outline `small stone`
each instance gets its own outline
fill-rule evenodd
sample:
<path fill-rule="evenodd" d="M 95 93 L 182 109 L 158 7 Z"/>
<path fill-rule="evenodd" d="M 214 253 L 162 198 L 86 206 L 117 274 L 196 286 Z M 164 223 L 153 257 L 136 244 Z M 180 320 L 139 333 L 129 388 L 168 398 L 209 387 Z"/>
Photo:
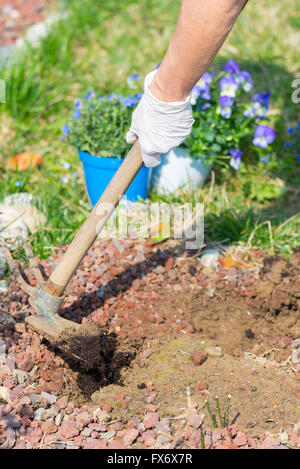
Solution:
<path fill-rule="evenodd" d="M 9 286 L 8 281 L 4 280 L 0 280 L 0 294 L 4 294 L 8 292 Z M 0 268 L 1 270 L 1 265 Z M 1 274 L 0 276 L 1 278 Z"/>
<path fill-rule="evenodd" d="M 163 274 L 165 273 L 165 269 L 162 265 L 158 265 L 155 269 L 155 272 L 158 274 Z"/>
<path fill-rule="evenodd" d="M 79 425 L 84 427 L 89 424 L 92 420 L 92 417 L 90 413 L 86 411 L 79 413 L 76 417 L 76 421 Z"/>
<path fill-rule="evenodd" d="M 53 419 L 57 416 L 59 412 L 59 408 L 56 406 L 50 407 L 52 408 L 47 409 L 43 415 L 43 419 L 46 420 L 50 418 Z"/>
<path fill-rule="evenodd" d="M 6 423 L 6 426 L 14 429 L 18 429 L 21 427 L 21 423 L 20 422 L 16 417 L 16 416 L 10 413 L 7 413 L 3 418 Z"/>
<path fill-rule="evenodd" d="M 192 352 L 190 355 L 190 359 L 193 361 L 194 365 L 199 366 L 203 364 L 207 359 L 207 355 L 203 352 Z"/>
<path fill-rule="evenodd" d="M 234 444 L 238 446 L 242 446 L 246 445 L 248 440 L 247 436 L 243 433 L 239 431 L 234 439 Z"/>
<path fill-rule="evenodd" d="M 189 424 L 193 427 L 197 429 L 202 425 L 204 419 L 204 415 L 200 415 L 194 414 L 191 418 L 189 422 Z"/>
<path fill-rule="evenodd" d="M 221 357 L 223 356 L 223 352 L 221 348 L 222 347 L 214 346 L 207 346 L 205 349 L 206 353 L 210 356 L 214 356 Z"/>
<path fill-rule="evenodd" d="M 93 418 L 95 422 L 102 423 L 107 422 L 111 420 L 111 418 L 108 413 L 107 411 L 101 411 L 100 407 L 93 412 Z"/>
<path fill-rule="evenodd" d="M 57 401 L 57 406 L 61 409 L 65 409 L 67 407 L 68 403 L 68 397 L 65 396 L 63 397 L 58 400 Z"/>
<path fill-rule="evenodd" d="M 43 415 L 46 410 L 45 408 L 41 408 L 37 409 L 34 413 L 34 418 L 35 420 L 42 421 L 43 419 Z"/>
<path fill-rule="evenodd" d="M 279 439 L 281 444 L 287 444 L 289 440 L 289 436 L 286 431 L 285 433 L 284 431 L 279 434 Z"/>
<path fill-rule="evenodd" d="M 158 432 L 169 433 L 170 431 L 170 424 L 168 419 L 167 418 L 163 418 L 162 420 L 157 423 L 154 430 L 155 434 L 160 433 Z"/>
<path fill-rule="evenodd" d="M 144 418 L 143 422 L 146 429 L 155 427 L 157 424 L 159 420 L 159 417 L 157 413 L 147 413 Z"/>
<path fill-rule="evenodd" d="M 43 432 L 44 433 L 49 434 L 57 432 L 57 428 L 58 429 L 56 424 L 52 422 L 44 422 L 41 424 L 41 428 Z"/>
<path fill-rule="evenodd" d="M 23 389 L 19 386 L 16 386 L 11 390 L 10 395 L 11 400 L 13 401 L 22 397 L 24 393 Z"/>
<path fill-rule="evenodd" d="M 142 434 L 142 438 L 144 442 L 145 446 L 150 447 L 154 445 L 155 443 L 155 439 L 153 431 L 149 430 L 143 433 Z"/>
<path fill-rule="evenodd" d="M 0 354 L 5 354 L 6 350 L 6 345 L 4 340 L 0 340 Z"/>
<path fill-rule="evenodd" d="M 44 398 L 51 404 L 52 404 L 56 403 L 57 399 L 57 397 L 51 394 L 46 392 L 42 392 L 41 395 Z"/>
<path fill-rule="evenodd" d="M 60 413 L 59 412 L 55 418 L 55 424 L 59 427 L 62 421 L 63 417 L 64 416 Z"/>
<path fill-rule="evenodd" d="M 18 369 L 14 369 L 16 370 L 13 370 L 13 375 L 16 376 L 19 384 L 24 384 L 27 379 L 28 375 L 28 373 L 24 371 Z"/>
<path fill-rule="evenodd" d="M 97 423 L 92 423 L 87 426 L 93 430 L 101 432 L 105 432 L 106 428 L 104 425 Z"/>
<path fill-rule="evenodd" d="M 4 386 L 0 386 L 0 400 L 5 401 L 3 402 L 10 403 L 11 401 L 10 394 L 11 392 L 9 388 Z"/>
<path fill-rule="evenodd" d="M 32 405 L 39 405 L 41 403 L 42 399 L 41 395 L 39 394 L 32 393 L 34 394 L 30 394 L 29 397 L 31 401 Z"/>
<path fill-rule="evenodd" d="M 300 364 L 300 348 L 294 348 L 292 351 L 291 360 L 294 364 Z"/>
<path fill-rule="evenodd" d="M 19 363 L 18 364 L 18 368 L 22 370 L 23 371 L 30 372 L 34 366 L 35 365 L 33 359 L 30 357 Z"/>
<path fill-rule="evenodd" d="M 105 439 L 107 441 L 114 437 L 116 435 L 116 431 L 114 430 L 109 430 L 111 431 L 101 433 L 101 438 Z"/>
<path fill-rule="evenodd" d="M 207 249 L 200 258 L 201 260 L 202 265 L 208 269 L 213 270 L 217 270 L 218 266 L 218 262 L 220 257 L 220 253 L 218 249 Z"/>
<path fill-rule="evenodd" d="M 13 329 L 16 323 L 16 322 L 10 314 L 4 311 L 0 311 L 0 332 L 2 332 L 7 328 Z"/>
<path fill-rule="evenodd" d="M 30 437 L 30 442 L 34 445 L 38 443 L 41 439 L 43 433 L 42 432 L 41 428 L 37 427 L 31 432 Z"/>
<path fill-rule="evenodd" d="M 163 446 L 171 441 L 171 439 L 164 435 L 159 435 L 156 440 L 154 448 L 158 448 L 159 449 L 163 447 Z"/>
<path fill-rule="evenodd" d="M 151 349 L 147 348 L 149 349 L 144 350 L 141 355 L 141 357 L 145 359 L 149 358 L 152 354 L 152 353 Z"/>
<path fill-rule="evenodd" d="M 135 441 L 139 434 L 139 431 L 136 429 L 131 429 L 127 431 L 127 432 L 123 437 L 123 442 L 125 446 L 129 446 Z"/>
<path fill-rule="evenodd" d="M 89 437 L 91 434 L 93 430 L 91 428 L 87 428 L 87 426 L 81 433 L 81 435 L 85 437 Z"/>
<path fill-rule="evenodd" d="M 293 340 L 292 344 L 292 348 L 297 349 L 299 349 L 300 347 L 300 339 L 297 339 Z"/>
<path fill-rule="evenodd" d="M 62 436 L 69 439 L 78 435 L 79 434 L 79 430 L 76 425 L 74 421 L 68 420 L 70 421 L 63 421 L 63 422 L 60 427 L 60 432 Z"/>

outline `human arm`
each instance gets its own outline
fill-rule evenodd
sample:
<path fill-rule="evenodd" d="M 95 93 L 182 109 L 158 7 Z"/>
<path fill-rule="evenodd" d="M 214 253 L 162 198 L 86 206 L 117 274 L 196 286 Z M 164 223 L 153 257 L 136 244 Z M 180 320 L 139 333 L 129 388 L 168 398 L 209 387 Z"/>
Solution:
<path fill-rule="evenodd" d="M 152 167 L 160 164 L 160 155 L 179 145 L 190 133 L 193 122 L 191 106 L 189 100 L 189 95 L 193 87 L 206 71 L 218 52 L 231 30 L 246 1 L 242 0 L 183 0 L 176 28 L 165 56 L 158 70 L 147 75 L 145 82 L 144 96 L 133 114 L 132 124 L 127 136 L 127 141 L 132 144 L 138 135 L 145 165 Z"/>

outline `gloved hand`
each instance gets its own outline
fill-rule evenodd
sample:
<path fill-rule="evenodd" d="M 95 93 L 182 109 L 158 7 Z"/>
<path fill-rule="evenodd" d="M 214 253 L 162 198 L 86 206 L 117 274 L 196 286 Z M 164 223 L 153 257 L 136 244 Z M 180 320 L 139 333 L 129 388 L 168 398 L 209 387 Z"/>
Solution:
<path fill-rule="evenodd" d="M 180 145 L 190 133 L 194 122 L 192 115 L 192 110 L 189 96 L 185 102 L 162 102 L 152 95 L 149 89 L 157 69 L 146 75 L 144 86 L 144 94 L 137 107 L 133 113 L 131 126 L 126 135 L 126 139 L 127 143 L 134 143 L 138 137 L 145 166 L 150 167 L 154 167 L 160 164 L 161 160 L 161 153 L 167 153 L 172 149 Z"/>

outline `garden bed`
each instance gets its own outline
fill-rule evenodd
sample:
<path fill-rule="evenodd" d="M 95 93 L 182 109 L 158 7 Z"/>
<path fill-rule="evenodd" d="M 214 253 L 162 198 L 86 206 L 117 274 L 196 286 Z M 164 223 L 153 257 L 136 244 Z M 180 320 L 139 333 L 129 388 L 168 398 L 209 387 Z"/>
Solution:
<path fill-rule="evenodd" d="M 52 344 L 24 326 L 24 317 L 32 311 L 27 302 L 27 297 L 14 284 L 1 301 L 2 323 L 6 312 L 10 313 L 16 322 L 2 328 L 1 337 L 7 349 L 2 358 L 1 374 L 2 386 L 8 390 L 7 403 L 2 395 L 1 443 L 14 447 L 71 447 L 80 448 L 165 447 L 192 448 L 211 447 L 270 448 L 299 446 L 297 403 L 300 397 L 299 372 L 295 347 L 300 334 L 299 309 L 299 251 L 295 251 L 289 262 L 280 257 L 264 259 L 261 253 L 252 250 L 245 265 L 230 263 L 225 256 L 217 271 L 210 271 L 202 264 L 199 254 L 185 251 L 178 245 L 164 244 L 156 245 L 148 241 L 143 244 L 125 241 L 98 241 L 85 259 L 68 287 L 62 315 L 83 324 L 79 337 L 63 337 L 59 344 Z M 56 256 L 41 263 L 46 273 L 50 272 L 63 250 L 59 248 Z M 221 423 L 216 409 L 216 395 L 220 404 Z M 210 418 L 206 400 L 217 419 Z M 224 417 L 231 433 L 225 427 Z"/>

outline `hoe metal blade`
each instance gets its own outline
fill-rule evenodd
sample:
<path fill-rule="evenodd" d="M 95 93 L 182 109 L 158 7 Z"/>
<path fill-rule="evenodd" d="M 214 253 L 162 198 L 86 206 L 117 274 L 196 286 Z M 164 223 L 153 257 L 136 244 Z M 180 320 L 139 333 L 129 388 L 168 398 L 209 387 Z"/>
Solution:
<path fill-rule="evenodd" d="M 71 329 L 79 329 L 80 325 L 72 321 L 67 320 L 59 316 L 58 312 L 63 301 L 64 297 L 55 297 L 49 294 L 44 287 L 45 282 L 37 262 L 31 248 L 27 245 L 23 246 L 29 262 L 29 267 L 33 275 L 37 282 L 37 286 L 34 287 L 25 281 L 21 273 L 21 270 L 18 264 L 13 258 L 9 250 L 6 245 L 0 241 L 0 246 L 10 268 L 20 286 L 29 296 L 29 301 L 37 314 L 27 317 L 25 321 L 31 328 L 35 330 L 40 334 L 48 338 L 56 339 L 64 332 Z"/>

